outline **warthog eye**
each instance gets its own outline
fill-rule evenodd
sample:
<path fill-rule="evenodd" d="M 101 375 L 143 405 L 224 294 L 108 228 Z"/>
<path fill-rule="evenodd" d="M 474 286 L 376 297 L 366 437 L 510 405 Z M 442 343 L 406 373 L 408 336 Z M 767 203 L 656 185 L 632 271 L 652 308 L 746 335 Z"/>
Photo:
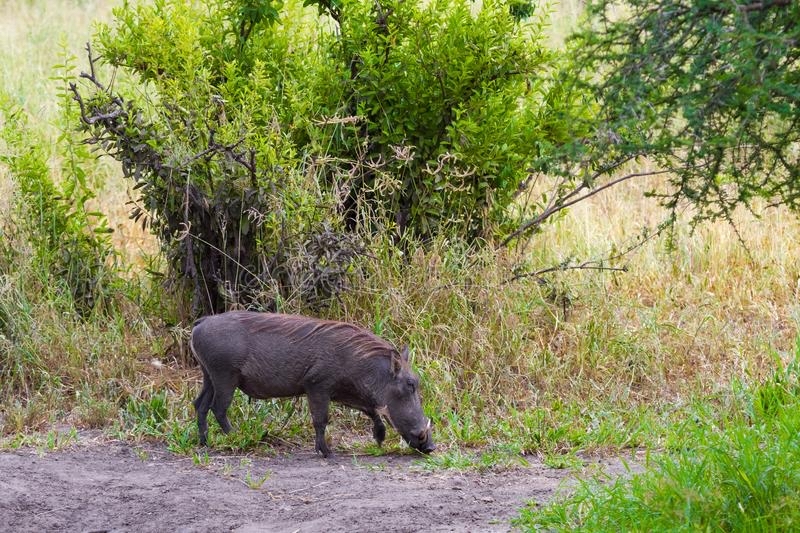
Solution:
<path fill-rule="evenodd" d="M 416 389 L 416 384 L 414 380 L 409 378 L 406 383 L 408 384 L 406 385 L 410 388 L 411 392 L 414 392 Z"/>

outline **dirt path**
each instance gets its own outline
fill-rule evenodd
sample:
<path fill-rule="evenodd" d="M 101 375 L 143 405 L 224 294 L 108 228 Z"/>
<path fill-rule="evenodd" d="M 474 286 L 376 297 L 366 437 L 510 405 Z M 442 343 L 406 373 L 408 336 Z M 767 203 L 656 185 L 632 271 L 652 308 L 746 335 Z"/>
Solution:
<path fill-rule="evenodd" d="M 547 502 L 571 475 L 568 471 L 551 469 L 533 461 L 528 467 L 480 473 L 448 470 L 428 471 L 420 467 L 413 456 L 395 455 L 379 457 L 340 455 L 328 461 L 305 451 L 274 457 L 232 456 L 210 452 L 210 463 L 199 467 L 190 458 L 174 456 L 163 447 L 152 445 L 141 447 L 117 442 L 75 446 L 67 450 L 43 454 L 31 449 L 0 453 L 0 531 L 173 531 L 196 532 L 225 531 L 247 532 L 474 531 L 509 531 L 511 519 L 528 500 Z M 617 460 L 594 461 L 609 472 L 624 472 Z"/>

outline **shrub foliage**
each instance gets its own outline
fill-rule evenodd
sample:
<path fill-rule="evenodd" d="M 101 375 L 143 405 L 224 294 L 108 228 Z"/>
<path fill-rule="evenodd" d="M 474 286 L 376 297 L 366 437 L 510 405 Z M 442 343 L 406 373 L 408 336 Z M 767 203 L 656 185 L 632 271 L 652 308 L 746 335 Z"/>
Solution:
<path fill-rule="evenodd" d="M 344 288 L 364 249 L 357 235 L 389 232 L 398 241 L 407 236 L 425 241 L 445 231 L 474 242 L 501 230 L 511 203 L 528 176 L 528 164 L 566 133 L 553 108 L 569 109 L 544 83 L 552 58 L 540 43 L 541 27 L 504 2 L 492 0 L 478 7 L 465 0 L 306 2 L 312 8 L 261 1 L 184 2 L 165 0 L 146 5 L 117 8 L 114 22 L 98 31 L 99 57 L 89 57 L 92 68 L 74 92 L 82 107 L 82 124 L 90 141 L 121 161 L 126 176 L 134 180 L 141 196 L 131 215 L 152 227 L 170 260 L 171 270 L 193 294 L 193 313 L 218 311 L 233 303 L 276 308 L 282 299 L 297 297 L 309 304 L 320 304 Z M 101 81 L 99 63 L 107 63 L 130 74 L 130 88 Z"/>

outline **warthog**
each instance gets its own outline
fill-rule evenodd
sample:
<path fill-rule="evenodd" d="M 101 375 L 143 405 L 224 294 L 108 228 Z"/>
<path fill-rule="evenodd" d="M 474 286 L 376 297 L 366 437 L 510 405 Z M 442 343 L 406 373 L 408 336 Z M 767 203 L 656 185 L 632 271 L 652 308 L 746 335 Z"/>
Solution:
<path fill-rule="evenodd" d="M 385 438 L 386 429 L 381 415 L 396 429 L 411 447 L 426 453 L 434 450 L 430 421 L 423 414 L 419 394 L 419 380 L 409 367 L 407 346 L 401 353 L 386 341 L 366 330 L 350 324 L 300 316 L 242 311 L 233 311 L 201 318 L 195 322 L 189 344 L 203 371 L 203 388 L 194 402 L 201 445 L 206 445 L 208 429 L 207 416 L 210 408 L 225 434 L 232 429 L 226 414 L 237 387 L 250 397 L 260 399 L 306 395 L 316 435 L 316 450 L 326 457 L 331 454 L 325 439 L 329 405 L 332 400 L 363 412 L 373 420 L 373 435 L 379 446 Z"/>

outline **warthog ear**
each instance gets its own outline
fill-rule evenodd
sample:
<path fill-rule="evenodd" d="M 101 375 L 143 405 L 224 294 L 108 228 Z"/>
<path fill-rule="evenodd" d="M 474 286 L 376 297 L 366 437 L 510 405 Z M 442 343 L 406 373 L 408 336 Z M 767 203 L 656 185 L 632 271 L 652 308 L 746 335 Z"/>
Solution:
<path fill-rule="evenodd" d="M 400 371 L 403 365 L 403 362 L 408 363 L 409 355 L 409 348 L 407 344 L 399 353 L 399 358 L 392 354 L 391 361 L 391 371 L 393 376 L 396 376 Z"/>
<path fill-rule="evenodd" d="M 406 344 L 400 352 L 400 356 L 403 361 L 408 362 L 409 358 L 409 346 L 407 345 Z"/>

